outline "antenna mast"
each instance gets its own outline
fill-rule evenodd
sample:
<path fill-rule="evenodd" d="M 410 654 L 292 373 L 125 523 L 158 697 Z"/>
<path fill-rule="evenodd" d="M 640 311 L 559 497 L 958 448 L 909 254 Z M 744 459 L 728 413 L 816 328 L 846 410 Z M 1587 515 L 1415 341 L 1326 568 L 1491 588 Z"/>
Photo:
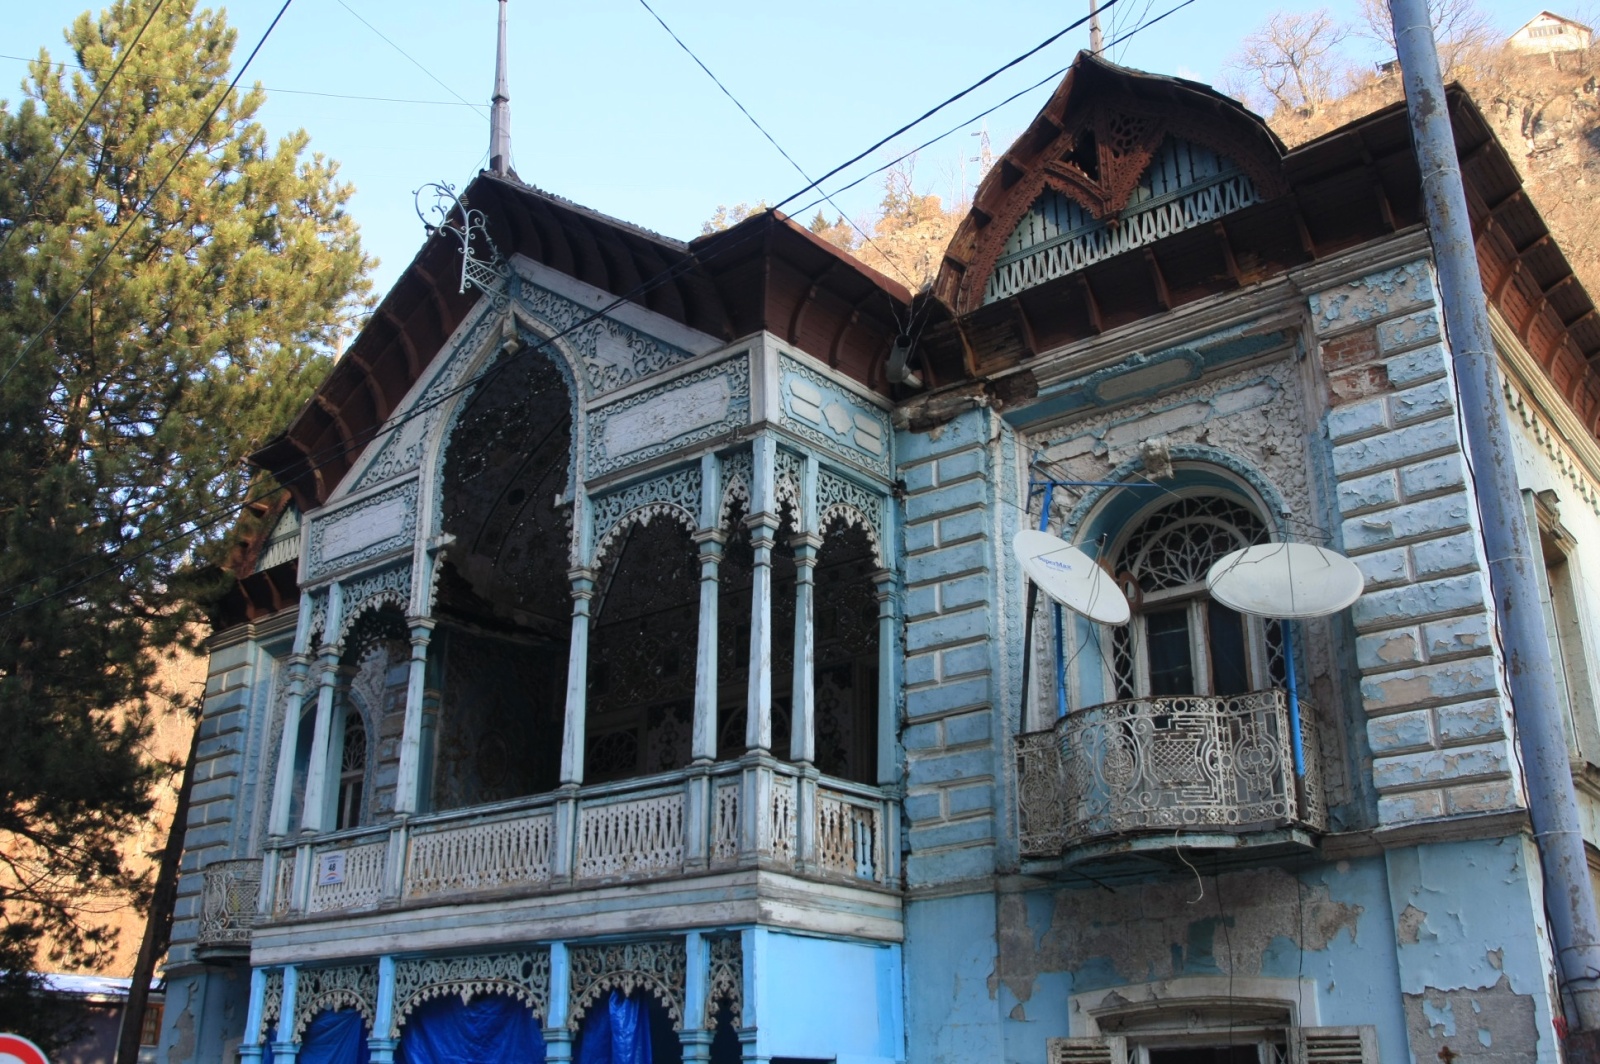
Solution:
<path fill-rule="evenodd" d="M 507 64 L 507 0 L 499 0 L 499 8 L 495 81 L 491 112 L 491 140 L 489 154 L 489 166 L 491 171 L 501 176 L 510 175 L 510 115 Z"/>
<path fill-rule="evenodd" d="M 1090 51 L 1098 56 L 1103 51 L 1103 43 L 1098 4 L 1097 0 L 1089 0 L 1090 36 Z"/>

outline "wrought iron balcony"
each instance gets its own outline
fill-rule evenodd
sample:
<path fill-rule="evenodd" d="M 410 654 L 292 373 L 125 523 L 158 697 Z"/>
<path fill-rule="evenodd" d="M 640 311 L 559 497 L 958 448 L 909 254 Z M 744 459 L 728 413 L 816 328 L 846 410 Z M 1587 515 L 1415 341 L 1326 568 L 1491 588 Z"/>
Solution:
<path fill-rule="evenodd" d="M 1236 835 L 1291 827 L 1319 833 L 1326 827 L 1321 778 L 1310 708 L 1301 702 L 1302 774 L 1295 773 L 1295 741 L 1287 692 L 1271 690 L 1226 697 L 1193 696 L 1134 699 L 1081 708 L 1058 721 L 1053 730 L 1020 735 L 1017 748 L 1021 850 L 1025 856 L 1056 857 L 1093 843 L 1158 832 L 1181 842 L 1185 834 Z"/>
<path fill-rule="evenodd" d="M 546 794 L 483 807 L 432 814 L 290 844 L 269 853 L 273 879 L 271 920 L 297 919 L 305 915 L 454 902 L 475 897 L 567 890 L 759 867 L 812 878 L 883 887 L 896 885 L 896 804 L 878 788 L 837 780 L 765 758 L 725 763 Z"/>
<path fill-rule="evenodd" d="M 257 915 L 263 862 L 258 858 L 213 861 L 203 870 L 203 890 L 197 944 L 198 950 L 215 954 L 235 952 L 247 954 Z"/>

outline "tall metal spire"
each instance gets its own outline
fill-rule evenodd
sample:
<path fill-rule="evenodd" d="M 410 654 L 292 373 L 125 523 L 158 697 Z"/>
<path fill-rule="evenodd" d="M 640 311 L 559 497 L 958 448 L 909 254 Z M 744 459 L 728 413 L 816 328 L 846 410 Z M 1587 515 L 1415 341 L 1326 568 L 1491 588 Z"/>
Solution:
<path fill-rule="evenodd" d="M 1090 51 L 1098 56 L 1103 50 L 1102 34 L 1097 0 L 1089 0 L 1090 18 Z"/>
<path fill-rule="evenodd" d="M 491 138 L 489 154 L 489 169 L 500 176 L 511 174 L 510 145 L 510 102 L 507 67 L 507 0 L 499 0 L 497 48 L 494 93 L 492 98 L 491 119 Z"/>

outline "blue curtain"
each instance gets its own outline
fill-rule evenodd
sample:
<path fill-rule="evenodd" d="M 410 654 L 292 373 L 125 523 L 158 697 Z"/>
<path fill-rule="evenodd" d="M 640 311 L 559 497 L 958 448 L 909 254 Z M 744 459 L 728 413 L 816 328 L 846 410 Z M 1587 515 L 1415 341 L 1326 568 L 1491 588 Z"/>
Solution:
<path fill-rule="evenodd" d="M 416 1009 L 406 1020 L 396 1058 L 398 1064 L 545 1064 L 546 1050 L 539 1021 L 524 1004 L 502 995 L 485 995 L 464 1006 L 458 997 L 437 998 Z"/>
<path fill-rule="evenodd" d="M 302 1038 L 298 1061 L 302 1064 L 369 1064 L 370 1056 L 364 1022 L 360 1014 L 352 1009 L 323 1010 L 312 1020 Z M 271 1064 L 273 1056 L 270 1040 L 264 1047 L 262 1064 Z"/>
<path fill-rule="evenodd" d="M 614 989 L 604 1007 L 593 1007 L 584 1017 L 578 1042 L 575 1064 L 652 1064 L 652 1056 L 649 1017 L 643 1001 L 624 996 Z"/>

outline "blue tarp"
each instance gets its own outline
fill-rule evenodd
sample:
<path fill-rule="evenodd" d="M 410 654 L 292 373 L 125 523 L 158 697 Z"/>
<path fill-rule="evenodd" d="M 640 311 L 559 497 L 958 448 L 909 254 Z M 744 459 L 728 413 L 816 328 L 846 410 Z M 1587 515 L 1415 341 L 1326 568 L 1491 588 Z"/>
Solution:
<path fill-rule="evenodd" d="M 325 1010 L 314 1017 L 303 1036 L 297 1060 L 301 1064 L 369 1064 L 370 1057 L 363 1017 L 355 1010 L 344 1009 L 340 1010 Z M 262 1064 L 271 1064 L 273 1057 L 270 1041 L 263 1047 Z"/>
<path fill-rule="evenodd" d="M 402 1064 L 545 1064 L 546 1050 L 539 1021 L 524 1004 L 502 995 L 486 995 L 464 1006 L 458 997 L 445 997 L 426 1003 L 411 1014 L 404 1025 L 396 1060 Z"/>
<path fill-rule="evenodd" d="M 605 1007 L 592 1007 L 583 1019 L 574 1064 L 652 1064 L 652 1057 L 649 1018 L 642 1000 L 623 996 L 620 992 L 612 990 Z"/>

